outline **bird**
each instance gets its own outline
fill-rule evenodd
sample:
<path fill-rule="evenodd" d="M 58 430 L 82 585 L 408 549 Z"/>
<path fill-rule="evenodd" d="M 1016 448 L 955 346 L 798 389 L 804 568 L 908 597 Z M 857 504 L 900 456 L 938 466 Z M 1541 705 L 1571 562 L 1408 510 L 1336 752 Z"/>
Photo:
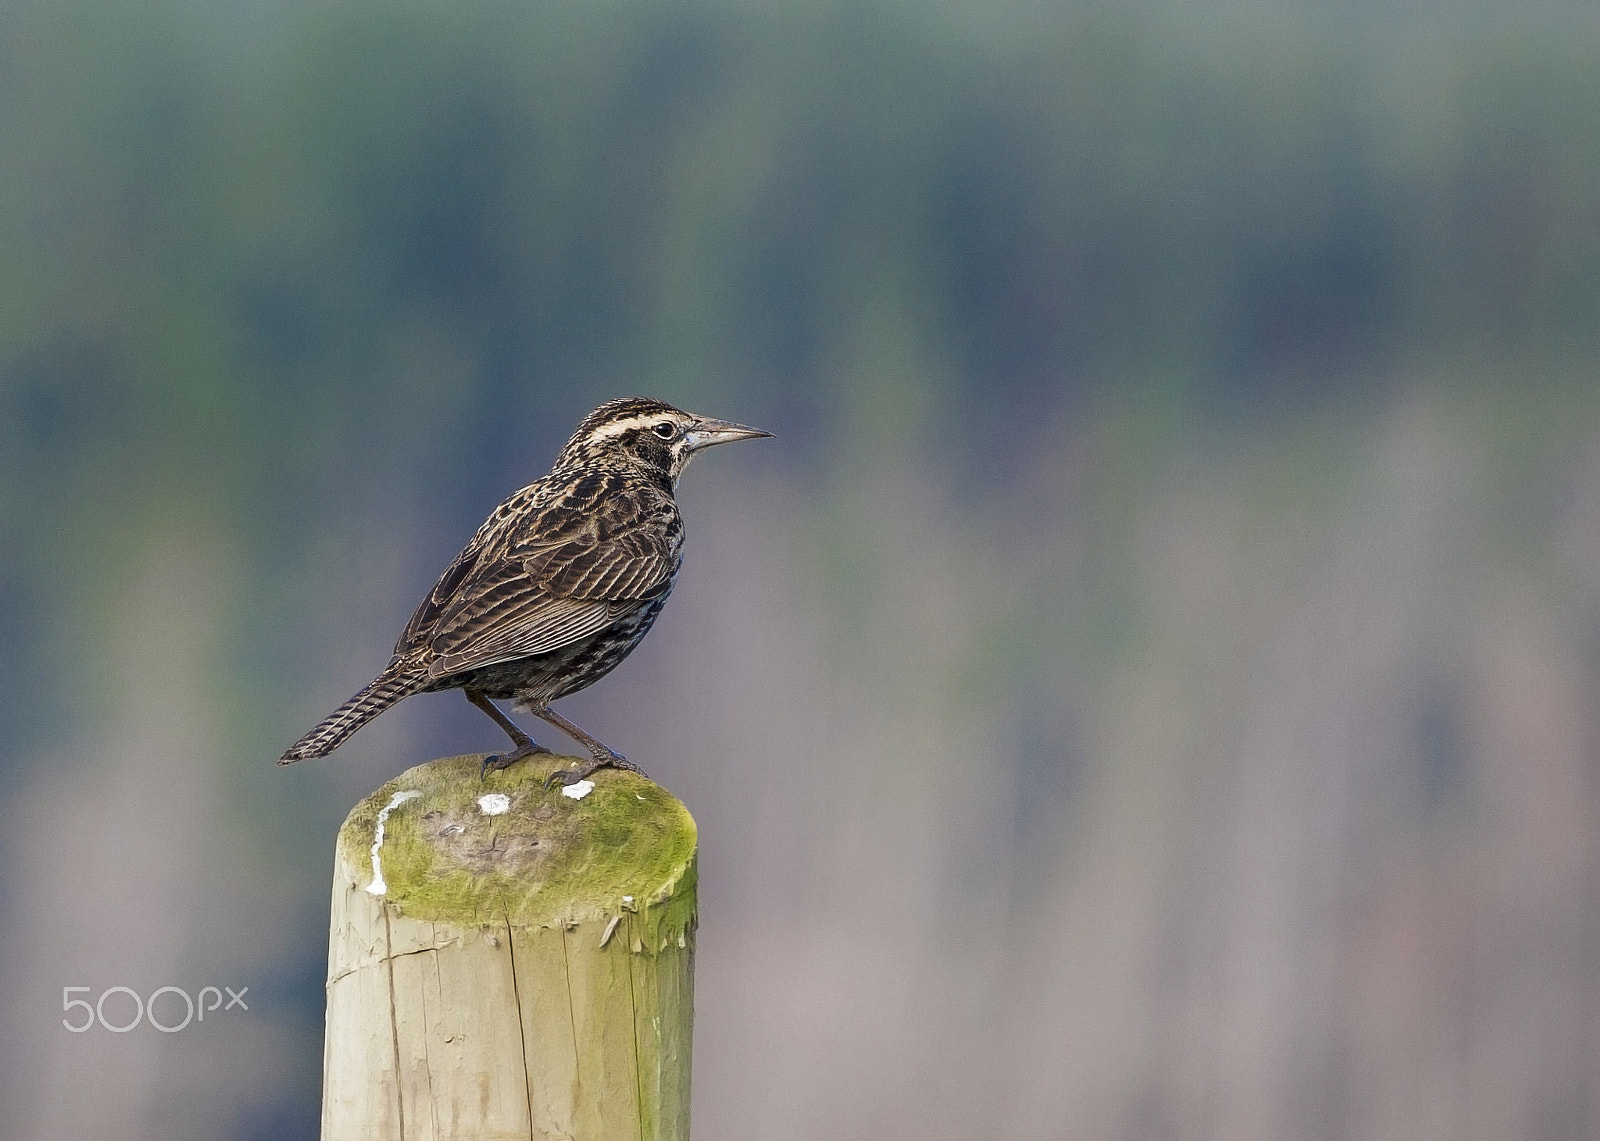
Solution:
<path fill-rule="evenodd" d="M 607 401 L 585 417 L 560 451 L 549 473 L 509 496 L 493 511 L 419 604 L 399 637 L 390 663 L 369 683 L 282 754 L 280 765 L 329 754 L 371 719 L 410 695 L 458 688 L 510 737 L 513 749 L 486 757 L 479 777 L 532 755 L 549 753 L 493 703 L 505 700 L 562 730 L 589 750 L 593 763 L 557 770 L 546 780 L 570 785 L 607 766 L 642 774 L 640 768 L 550 708 L 552 702 L 595 683 L 620 663 L 642 640 L 663 608 L 681 566 L 684 526 L 675 498 L 677 482 L 693 457 L 710 445 L 773 435 L 749 426 L 686 412 L 653 397 L 626 397 Z"/>

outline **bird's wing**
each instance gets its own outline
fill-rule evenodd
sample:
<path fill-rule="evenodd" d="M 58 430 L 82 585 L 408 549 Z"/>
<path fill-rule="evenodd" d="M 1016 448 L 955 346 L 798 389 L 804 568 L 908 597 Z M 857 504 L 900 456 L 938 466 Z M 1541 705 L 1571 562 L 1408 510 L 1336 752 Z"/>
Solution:
<path fill-rule="evenodd" d="M 597 632 L 671 586 L 681 533 L 671 501 L 652 489 L 609 486 L 598 489 L 580 482 L 506 533 L 503 541 L 475 557 L 432 623 L 427 637 L 434 656 L 429 671 L 436 677 L 555 650 Z"/>
<path fill-rule="evenodd" d="M 494 566 L 497 551 L 504 546 L 505 521 L 530 509 L 541 489 L 537 483 L 521 489 L 506 499 L 482 525 L 441 576 L 410 618 L 395 647 L 396 659 L 428 645 L 441 618 L 459 599 L 472 582 Z"/>
<path fill-rule="evenodd" d="M 480 541 L 481 531 L 456 558 L 446 570 L 412 615 L 396 644 L 394 653 L 396 661 L 427 644 L 440 617 L 456 597 L 461 586 L 472 574 L 483 552 Z"/>

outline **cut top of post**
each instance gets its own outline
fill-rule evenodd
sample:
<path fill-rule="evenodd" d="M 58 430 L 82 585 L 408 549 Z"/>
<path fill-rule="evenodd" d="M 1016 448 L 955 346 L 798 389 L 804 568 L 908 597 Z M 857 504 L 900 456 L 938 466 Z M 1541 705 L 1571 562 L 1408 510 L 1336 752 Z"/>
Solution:
<path fill-rule="evenodd" d="M 693 918 L 697 830 L 687 808 L 658 785 L 632 772 L 602 769 L 592 787 L 543 788 L 547 774 L 571 758 L 538 757 L 480 777 L 482 754 L 434 760 L 406 771 L 356 805 L 339 831 L 338 857 L 354 873 L 351 880 L 414 919 L 466 926 L 503 923 L 524 928 L 569 925 L 637 911 L 646 951 L 677 942 Z"/>

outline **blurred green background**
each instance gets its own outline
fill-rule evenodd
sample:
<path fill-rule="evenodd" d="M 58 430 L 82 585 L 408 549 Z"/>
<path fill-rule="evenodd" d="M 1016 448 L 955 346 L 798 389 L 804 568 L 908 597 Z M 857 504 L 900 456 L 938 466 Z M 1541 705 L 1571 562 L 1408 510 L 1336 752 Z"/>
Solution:
<path fill-rule="evenodd" d="M 1593 5 L 1137 0 L 1126 3 L 318 0 L 14 0 L 0 7 L 0 646 L 0 1133 L 9 1138 L 302 1139 L 317 1135 L 329 869 L 335 828 L 355 799 L 423 758 L 502 745 L 495 729 L 452 693 L 408 700 L 326 760 L 277 770 L 281 749 L 378 670 L 417 599 L 499 498 L 540 474 L 582 414 L 609 396 L 643 392 L 779 434 L 704 458 L 683 482 L 688 564 L 657 630 L 621 670 L 561 708 L 686 800 L 703 837 L 694 1117 L 699 1138 L 1572 1138 L 1600 1136 L 1600 25 Z M 172 1034 L 63 1030 L 61 988 L 249 986 L 249 1006 Z"/>

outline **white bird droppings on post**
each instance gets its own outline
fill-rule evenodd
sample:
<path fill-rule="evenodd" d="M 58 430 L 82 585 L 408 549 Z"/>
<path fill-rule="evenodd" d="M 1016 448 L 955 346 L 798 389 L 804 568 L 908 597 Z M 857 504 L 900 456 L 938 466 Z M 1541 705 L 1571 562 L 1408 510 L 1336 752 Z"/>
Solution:
<path fill-rule="evenodd" d="M 561 794 L 575 800 L 580 800 L 591 792 L 596 787 L 593 781 L 585 779 L 576 782 L 571 785 L 563 787 Z"/>
<path fill-rule="evenodd" d="M 373 871 L 373 880 L 365 890 L 376 897 L 386 894 L 387 886 L 382 874 L 379 854 L 384 838 L 386 820 L 392 810 L 407 801 L 422 796 L 420 790 L 404 790 L 394 794 L 386 806 L 379 812 L 376 824 L 374 841 L 371 848 L 371 856 Z"/>
<path fill-rule="evenodd" d="M 508 795 L 501 793 L 490 793 L 478 798 L 477 802 L 482 812 L 486 815 L 493 816 L 506 813 L 510 807 L 510 799 Z"/>

